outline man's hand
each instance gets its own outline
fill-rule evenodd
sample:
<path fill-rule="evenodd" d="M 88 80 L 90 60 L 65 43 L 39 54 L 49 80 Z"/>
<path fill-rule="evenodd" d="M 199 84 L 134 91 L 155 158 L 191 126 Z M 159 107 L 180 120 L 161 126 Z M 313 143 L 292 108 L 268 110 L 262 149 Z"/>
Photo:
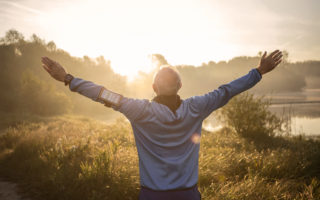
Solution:
<path fill-rule="evenodd" d="M 63 67 L 57 62 L 54 61 L 47 57 L 42 57 L 42 60 L 41 60 L 43 64 L 42 65 L 45 70 L 55 79 L 59 81 L 65 82 L 64 81 L 65 77 L 67 74 L 67 73 Z"/>
<path fill-rule="evenodd" d="M 259 67 L 257 68 L 261 75 L 262 75 L 271 71 L 278 65 L 281 63 L 282 59 L 282 52 L 278 50 L 276 50 L 266 57 L 267 53 L 266 50 L 264 53 L 260 61 Z"/>

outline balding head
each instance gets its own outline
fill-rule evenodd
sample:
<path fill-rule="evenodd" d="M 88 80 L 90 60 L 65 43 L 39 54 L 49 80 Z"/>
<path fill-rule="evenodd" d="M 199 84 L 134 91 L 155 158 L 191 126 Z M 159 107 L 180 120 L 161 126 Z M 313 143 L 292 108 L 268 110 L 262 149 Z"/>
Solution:
<path fill-rule="evenodd" d="M 172 95 L 177 94 L 182 85 L 179 73 L 171 67 L 167 65 L 161 67 L 159 71 L 155 74 L 153 82 L 153 88 L 156 94 L 159 95 Z"/>

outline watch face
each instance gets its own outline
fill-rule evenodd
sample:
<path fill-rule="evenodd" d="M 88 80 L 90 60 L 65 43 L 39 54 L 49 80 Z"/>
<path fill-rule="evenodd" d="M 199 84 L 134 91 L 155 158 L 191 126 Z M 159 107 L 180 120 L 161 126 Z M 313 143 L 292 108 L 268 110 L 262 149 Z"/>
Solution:
<path fill-rule="evenodd" d="M 72 75 L 68 74 L 65 76 L 64 82 L 66 86 L 67 85 L 70 84 L 70 83 L 74 77 Z"/>
<path fill-rule="evenodd" d="M 110 103 L 114 105 L 119 105 L 120 103 L 120 101 L 122 97 L 121 95 L 108 90 L 104 88 L 103 88 L 101 92 L 100 93 L 99 98 L 108 103 Z"/>
<path fill-rule="evenodd" d="M 70 82 L 73 78 L 74 77 L 69 74 L 67 74 L 66 77 L 65 77 L 67 82 Z"/>

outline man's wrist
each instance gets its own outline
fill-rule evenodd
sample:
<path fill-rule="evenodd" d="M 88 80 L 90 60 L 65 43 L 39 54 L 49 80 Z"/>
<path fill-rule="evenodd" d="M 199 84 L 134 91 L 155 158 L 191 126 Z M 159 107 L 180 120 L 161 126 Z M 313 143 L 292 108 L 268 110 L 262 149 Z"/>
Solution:
<path fill-rule="evenodd" d="M 260 68 L 261 67 L 258 67 L 256 68 L 260 75 L 262 76 L 264 74 Z"/>
<path fill-rule="evenodd" d="M 65 86 L 69 85 L 71 81 L 72 81 L 74 77 L 70 74 L 66 74 L 64 78 L 64 80 Z"/>

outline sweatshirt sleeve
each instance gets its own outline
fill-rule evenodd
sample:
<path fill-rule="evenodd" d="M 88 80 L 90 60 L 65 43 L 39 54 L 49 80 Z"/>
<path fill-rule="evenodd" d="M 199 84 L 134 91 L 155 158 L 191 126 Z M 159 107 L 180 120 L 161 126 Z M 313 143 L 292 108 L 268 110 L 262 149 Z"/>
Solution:
<path fill-rule="evenodd" d="M 210 115 L 213 111 L 223 106 L 234 96 L 251 88 L 261 80 L 261 75 L 258 71 L 257 69 L 252 69 L 249 73 L 227 84 L 222 85 L 217 89 L 210 92 L 204 95 L 200 96 L 195 96 L 190 98 L 193 109 L 201 113 L 200 115 L 201 115 L 203 119 Z"/>
<path fill-rule="evenodd" d="M 118 111 L 122 113 L 131 121 L 133 121 L 137 119 L 142 117 L 146 108 L 149 103 L 149 101 L 145 99 L 144 100 L 140 99 L 135 99 L 131 98 L 123 97 L 120 102 L 120 106 L 110 106 L 116 111 Z M 100 92 L 103 87 L 92 82 L 84 80 L 80 78 L 74 78 L 70 83 L 69 87 L 71 91 L 80 93 L 81 94 L 93 100 L 104 104 L 104 102 L 98 98 Z"/>
<path fill-rule="evenodd" d="M 112 108 L 116 111 L 118 111 L 125 115 L 128 120 L 132 122 L 134 121 L 143 119 L 148 116 L 147 112 L 148 110 L 147 108 L 149 104 L 149 100 L 145 99 L 138 99 L 123 97 L 121 100 L 120 105 L 118 106 L 112 106 Z"/>
<path fill-rule="evenodd" d="M 104 103 L 103 101 L 99 100 L 99 94 L 103 86 L 99 85 L 96 84 L 90 81 L 87 81 L 80 78 L 74 78 L 70 83 L 69 87 L 71 91 L 80 93 L 80 94 L 100 103 Z"/>

